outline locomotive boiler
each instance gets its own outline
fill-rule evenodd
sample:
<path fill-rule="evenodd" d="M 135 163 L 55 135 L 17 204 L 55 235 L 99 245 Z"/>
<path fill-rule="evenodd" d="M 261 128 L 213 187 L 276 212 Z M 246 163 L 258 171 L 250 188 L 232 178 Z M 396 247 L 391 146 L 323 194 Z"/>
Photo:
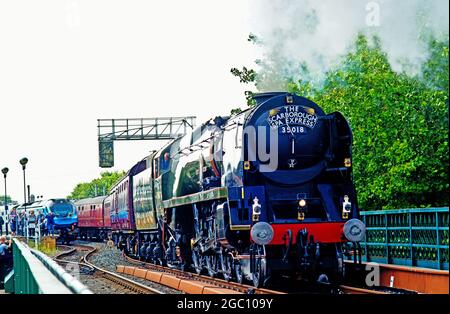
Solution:
<path fill-rule="evenodd" d="M 172 141 L 134 166 L 106 200 L 111 202 L 111 222 L 114 240 L 129 254 L 151 262 L 237 281 L 249 280 L 256 286 L 268 285 L 271 277 L 285 275 L 300 277 L 308 281 L 337 282 L 343 277 L 343 243 L 362 241 L 366 228 L 358 218 L 357 198 L 352 177 L 352 132 L 345 118 L 338 112 L 327 114 L 315 103 L 305 98 L 287 93 L 267 93 L 255 95 L 256 106 L 232 117 L 216 117 L 184 136 Z"/>

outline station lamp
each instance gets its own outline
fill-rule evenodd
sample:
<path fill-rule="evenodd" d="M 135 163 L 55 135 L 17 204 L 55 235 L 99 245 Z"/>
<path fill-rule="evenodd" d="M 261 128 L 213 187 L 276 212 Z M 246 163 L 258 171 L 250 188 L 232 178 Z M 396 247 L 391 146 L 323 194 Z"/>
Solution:
<path fill-rule="evenodd" d="M 28 158 L 24 157 L 25 158 L 20 159 L 20 161 L 19 161 L 22 166 L 23 171 L 24 185 L 24 203 L 27 203 L 26 194 L 26 179 L 25 172 L 26 166 L 28 162 Z"/>
<path fill-rule="evenodd" d="M 4 202 L 5 214 L 7 218 L 8 216 L 8 212 L 7 195 L 7 184 L 6 177 L 7 179 L 7 174 L 9 171 L 10 170 L 6 167 L 1 170 L 4 176 L 5 185 L 4 190 Z M 8 221 L 5 225 L 6 236 L 7 234 L 8 236 Z"/>

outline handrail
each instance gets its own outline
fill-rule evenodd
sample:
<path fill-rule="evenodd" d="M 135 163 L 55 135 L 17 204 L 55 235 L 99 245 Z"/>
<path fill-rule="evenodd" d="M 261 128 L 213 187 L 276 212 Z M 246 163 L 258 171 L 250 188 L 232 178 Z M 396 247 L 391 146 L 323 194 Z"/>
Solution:
<path fill-rule="evenodd" d="M 449 269 L 448 251 L 449 249 L 449 207 L 433 207 L 431 208 L 418 208 L 389 210 L 367 211 L 360 211 L 361 219 L 366 223 L 366 239 L 361 242 L 363 249 L 363 257 L 365 261 L 389 264 L 394 264 L 417 267 L 422 267 L 447 270 Z"/>
<path fill-rule="evenodd" d="M 359 213 L 362 215 L 375 215 L 394 214 L 413 213 L 434 212 L 447 212 L 449 211 L 449 207 L 431 207 L 429 208 L 417 208 L 399 209 L 379 210 L 363 211 L 363 210 Z"/>
<path fill-rule="evenodd" d="M 29 247 L 18 239 L 14 238 L 13 243 L 14 273 L 14 293 L 23 294 L 91 294 L 93 293 L 55 262 L 42 253 Z"/>
<path fill-rule="evenodd" d="M 67 272 L 58 264 L 46 255 L 39 251 L 38 250 L 30 249 L 31 251 L 52 273 L 61 282 L 75 294 L 93 294 L 88 288 Z"/>

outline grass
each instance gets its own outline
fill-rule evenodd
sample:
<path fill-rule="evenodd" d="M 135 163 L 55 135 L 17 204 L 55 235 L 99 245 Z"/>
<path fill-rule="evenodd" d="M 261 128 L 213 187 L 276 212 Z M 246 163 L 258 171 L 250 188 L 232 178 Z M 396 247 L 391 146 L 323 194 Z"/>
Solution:
<path fill-rule="evenodd" d="M 37 248 L 34 239 L 29 239 L 27 245 L 31 248 L 32 248 L 36 249 L 49 256 L 55 256 L 58 251 L 56 244 L 55 238 L 44 238 L 37 244 Z"/>

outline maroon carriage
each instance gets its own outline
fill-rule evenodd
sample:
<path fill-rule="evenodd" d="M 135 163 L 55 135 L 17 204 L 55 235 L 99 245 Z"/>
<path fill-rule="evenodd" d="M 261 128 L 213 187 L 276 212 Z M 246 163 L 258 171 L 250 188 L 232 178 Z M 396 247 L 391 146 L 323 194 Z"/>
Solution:
<path fill-rule="evenodd" d="M 75 202 L 75 205 L 77 209 L 78 221 L 79 235 L 80 239 L 90 240 L 94 239 L 101 240 L 106 239 L 111 228 L 110 219 L 105 214 L 104 204 L 105 196 L 99 196 L 99 197 L 83 199 Z"/>

